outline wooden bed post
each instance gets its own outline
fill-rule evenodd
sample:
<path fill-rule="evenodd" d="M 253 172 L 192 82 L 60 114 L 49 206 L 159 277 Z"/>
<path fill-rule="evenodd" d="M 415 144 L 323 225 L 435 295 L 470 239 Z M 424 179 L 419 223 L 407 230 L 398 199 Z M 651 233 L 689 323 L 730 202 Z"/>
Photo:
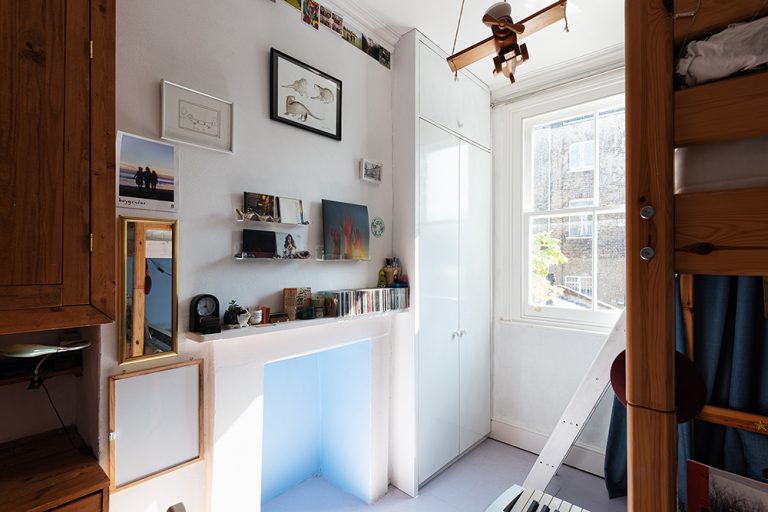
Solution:
<path fill-rule="evenodd" d="M 628 497 L 628 510 L 632 512 L 673 512 L 676 508 L 676 437 L 674 370 L 674 260 L 673 143 L 673 22 L 663 0 L 625 0 L 625 17 L 627 158 L 626 177 L 627 253 L 627 303 Z"/>

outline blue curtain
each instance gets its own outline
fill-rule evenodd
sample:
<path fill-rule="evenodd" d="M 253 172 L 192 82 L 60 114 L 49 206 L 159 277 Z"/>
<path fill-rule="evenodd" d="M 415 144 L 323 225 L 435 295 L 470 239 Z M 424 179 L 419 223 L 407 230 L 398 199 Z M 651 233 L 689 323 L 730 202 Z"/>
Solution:
<path fill-rule="evenodd" d="M 695 341 L 694 360 L 707 385 L 708 404 L 768 415 L 768 376 L 762 370 L 768 368 L 768 322 L 765 317 L 762 279 L 754 277 L 714 276 L 695 276 L 694 281 L 694 323 Z M 678 477 L 680 510 L 685 510 L 685 460 L 692 457 L 701 462 L 766 482 L 768 475 L 768 436 L 696 421 L 693 430 L 690 423 L 678 426 Z M 606 484 L 610 498 L 626 495 L 626 411 L 619 402 L 615 401 L 610 425 L 605 464 Z M 676 326 L 676 349 L 685 352 L 678 284 L 675 288 Z"/>

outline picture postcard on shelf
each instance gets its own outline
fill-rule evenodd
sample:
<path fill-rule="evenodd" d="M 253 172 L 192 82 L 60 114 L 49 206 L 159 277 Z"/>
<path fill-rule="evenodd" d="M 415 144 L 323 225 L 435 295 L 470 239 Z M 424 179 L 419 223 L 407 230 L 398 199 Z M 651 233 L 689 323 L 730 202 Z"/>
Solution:
<path fill-rule="evenodd" d="M 243 211 L 252 216 L 252 220 L 257 220 L 271 222 L 276 222 L 277 213 L 276 208 L 275 196 L 267 194 L 248 192 L 244 192 L 244 198 Z"/>
<path fill-rule="evenodd" d="M 302 211 L 302 204 L 300 200 L 292 198 L 282 197 L 277 197 L 278 211 L 278 215 L 282 223 L 291 224 L 303 224 Z"/>

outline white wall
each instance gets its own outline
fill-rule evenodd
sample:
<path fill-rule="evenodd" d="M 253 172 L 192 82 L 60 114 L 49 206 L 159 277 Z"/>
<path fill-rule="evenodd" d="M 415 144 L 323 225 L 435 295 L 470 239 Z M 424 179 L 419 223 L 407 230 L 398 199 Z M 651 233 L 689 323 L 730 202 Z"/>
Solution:
<path fill-rule="evenodd" d="M 126 0 L 117 3 L 117 129 L 143 136 L 160 138 L 160 79 L 165 79 L 235 102 L 234 155 L 180 145 L 179 249 L 178 279 L 180 358 L 206 357 L 206 460 L 112 495 L 111 510 L 118 512 L 164 512 L 170 505 L 183 500 L 189 512 L 207 511 L 211 500 L 210 477 L 215 456 L 211 434 L 215 409 L 212 349 L 184 339 L 190 297 L 207 291 L 219 297 L 222 307 L 233 297 L 243 305 L 264 304 L 281 307 L 283 287 L 311 286 L 314 290 L 374 286 L 384 257 L 391 254 L 392 184 L 391 71 L 326 29 L 316 31 L 301 22 L 299 13 L 281 0 L 274 4 L 265 0 L 229 0 L 221 4 L 204 0 Z M 242 224 L 234 223 L 234 208 L 241 205 L 243 190 L 302 198 L 313 224 L 307 230 L 309 250 L 322 242 L 320 201 L 324 198 L 369 205 L 369 217 L 380 216 L 386 223 L 385 236 L 380 239 L 371 238 L 371 262 L 235 262 L 232 257 Z M 269 120 L 269 50 L 272 46 L 343 81 L 343 138 L 341 142 Z M 116 365 L 117 339 L 115 325 L 102 328 L 102 380 L 100 392 L 100 449 L 102 466 L 107 467 L 107 414 L 106 377 L 127 369 Z M 376 185 L 358 180 L 358 160 L 363 157 L 384 163 L 384 183 Z M 168 217 L 151 211 L 119 209 L 119 215 Z M 174 358 L 129 366 L 131 370 L 173 362 Z"/>

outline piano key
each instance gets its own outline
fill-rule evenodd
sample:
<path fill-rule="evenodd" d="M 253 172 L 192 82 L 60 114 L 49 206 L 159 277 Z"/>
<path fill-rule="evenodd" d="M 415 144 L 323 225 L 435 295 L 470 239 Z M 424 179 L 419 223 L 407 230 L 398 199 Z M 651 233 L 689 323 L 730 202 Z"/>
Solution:
<path fill-rule="evenodd" d="M 560 512 L 573 512 L 572 509 L 572 504 L 562 500 L 561 504 L 557 510 Z"/>
<path fill-rule="evenodd" d="M 560 506 L 563 504 L 562 500 L 554 497 L 553 498 L 550 503 L 550 509 L 552 512 L 556 512 L 560 510 Z"/>
<path fill-rule="evenodd" d="M 572 507 L 570 512 L 585 512 L 582 508 L 574 505 Z"/>
<path fill-rule="evenodd" d="M 534 491 L 533 489 L 526 489 L 517 501 L 517 502 L 510 512 L 524 512 L 527 510 L 526 506 L 531 499 Z"/>
<path fill-rule="evenodd" d="M 527 512 L 538 512 L 539 510 L 539 505 L 538 501 L 534 500 L 532 500 L 532 501 L 529 505 Z"/>

